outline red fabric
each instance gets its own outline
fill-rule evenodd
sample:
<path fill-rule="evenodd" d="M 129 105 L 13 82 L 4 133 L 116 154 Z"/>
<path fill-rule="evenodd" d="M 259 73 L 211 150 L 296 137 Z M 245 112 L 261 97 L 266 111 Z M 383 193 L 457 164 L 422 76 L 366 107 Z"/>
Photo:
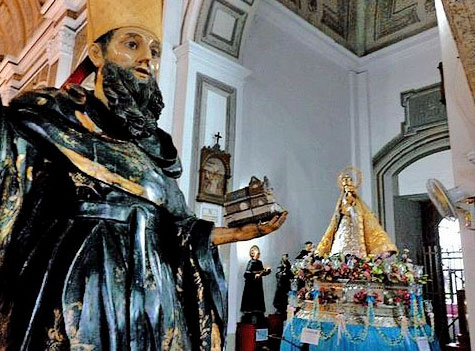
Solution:
<path fill-rule="evenodd" d="M 255 351 L 256 345 L 255 335 L 256 331 L 255 326 L 251 324 L 238 323 L 237 329 L 236 342 L 236 351 Z"/>
<path fill-rule="evenodd" d="M 269 335 L 273 335 L 282 336 L 283 330 L 283 328 L 284 316 L 279 314 L 269 314 L 268 316 L 269 330 Z"/>
<path fill-rule="evenodd" d="M 69 84 L 81 84 L 87 76 L 94 72 L 95 68 L 91 60 L 87 57 L 84 61 L 82 61 L 79 65 L 66 81 L 63 85 L 64 86 L 68 85 Z"/>

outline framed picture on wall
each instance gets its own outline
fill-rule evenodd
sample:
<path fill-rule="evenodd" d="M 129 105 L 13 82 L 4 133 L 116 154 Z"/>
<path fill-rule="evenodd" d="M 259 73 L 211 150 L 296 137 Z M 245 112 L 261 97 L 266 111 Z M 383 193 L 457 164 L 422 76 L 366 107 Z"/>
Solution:
<path fill-rule="evenodd" d="M 199 188 L 197 197 L 197 201 L 206 202 L 222 205 L 224 204 L 224 197 L 228 190 L 228 182 L 231 177 L 230 154 L 220 149 L 218 142 L 212 147 L 203 147 L 201 151 L 199 178 Z"/>

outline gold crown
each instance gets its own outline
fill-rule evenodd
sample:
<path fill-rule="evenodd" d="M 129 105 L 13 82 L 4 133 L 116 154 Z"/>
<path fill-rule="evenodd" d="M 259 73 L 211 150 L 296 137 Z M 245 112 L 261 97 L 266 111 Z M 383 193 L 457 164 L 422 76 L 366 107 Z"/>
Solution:
<path fill-rule="evenodd" d="M 163 5 L 162 0 L 88 0 L 88 43 L 91 44 L 101 36 L 114 29 L 125 27 L 137 27 L 148 31 L 157 37 L 160 42 L 162 38 L 162 19 Z"/>
<path fill-rule="evenodd" d="M 360 186 L 362 182 L 362 171 L 357 168 L 353 166 L 347 166 L 338 176 L 337 181 L 338 185 L 342 191 L 343 190 L 345 186 L 352 189 L 353 190 L 355 190 L 360 187 Z"/>

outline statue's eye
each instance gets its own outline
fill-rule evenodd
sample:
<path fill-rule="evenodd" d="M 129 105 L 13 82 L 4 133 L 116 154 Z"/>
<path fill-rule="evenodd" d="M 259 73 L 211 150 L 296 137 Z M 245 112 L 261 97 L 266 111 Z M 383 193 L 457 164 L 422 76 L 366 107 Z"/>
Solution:
<path fill-rule="evenodd" d="M 160 54 L 159 50 L 155 49 L 151 49 L 151 53 L 153 58 L 157 58 L 161 55 Z"/>
<path fill-rule="evenodd" d="M 137 42 L 136 42 L 132 40 L 133 41 L 127 41 L 124 45 L 130 49 L 135 50 L 139 47 L 138 46 Z"/>

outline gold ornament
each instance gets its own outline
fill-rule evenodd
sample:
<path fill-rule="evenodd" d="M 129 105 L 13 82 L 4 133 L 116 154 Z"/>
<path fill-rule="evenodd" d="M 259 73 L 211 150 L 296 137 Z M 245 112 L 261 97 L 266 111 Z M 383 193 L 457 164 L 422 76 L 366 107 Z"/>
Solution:
<path fill-rule="evenodd" d="M 135 0 L 131 1 L 125 0 L 88 0 L 87 6 L 88 8 L 88 44 L 92 44 L 97 39 L 111 30 L 126 27 L 137 27 L 146 30 L 154 35 L 161 43 L 162 35 L 162 22 L 163 4 L 162 0 Z"/>
<path fill-rule="evenodd" d="M 355 190 L 359 188 L 361 186 L 362 182 L 363 179 L 361 170 L 356 167 L 352 166 L 347 166 L 342 170 L 338 176 L 337 181 L 338 186 L 342 190 L 344 190 L 345 185 L 348 186 L 348 185 L 352 186 Z"/>

